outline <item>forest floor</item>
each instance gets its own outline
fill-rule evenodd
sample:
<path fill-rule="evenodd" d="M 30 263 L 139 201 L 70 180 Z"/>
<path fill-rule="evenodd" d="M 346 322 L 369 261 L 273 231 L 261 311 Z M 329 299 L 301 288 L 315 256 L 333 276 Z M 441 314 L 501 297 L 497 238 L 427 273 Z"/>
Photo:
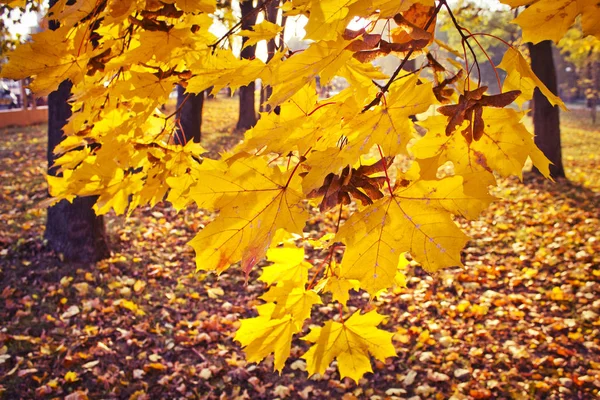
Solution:
<path fill-rule="evenodd" d="M 348 379 L 340 380 L 335 368 L 309 379 L 300 356 L 307 347 L 297 339 L 281 376 L 272 371 L 272 359 L 256 365 L 246 363 L 240 345 L 232 340 L 240 319 L 252 316 L 264 288 L 255 270 L 245 286 L 243 274 L 235 267 L 218 277 L 195 272 L 194 253 L 186 244 L 212 216 L 200 209 L 176 213 L 169 205 L 135 211 L 130 218 L 107 216 L 113 257 L 95 265 L 67 265 L 45 247 L 43 236 L 45 211 L 37 206 L 46 196 L 45 172 L 46 131 L 41 127 L 0 130 L 0 398 L 120 399 L 235 398 L 351 399 L 444 398 L 592 398 L 600 395 L 600 127 L 587 122 L 585 110 L 571 115 L 563 117 L 564 162 L 570 181 L 549 182 L 535 178 L 502 180 L 495 194 L 504 199 L 493 204 L 477 221 L 463 225 L 472 238 L 464 250 L 465 268 L 448 269 L 431 277 L 418 268 L 410 273 L 406 289 L 379 298 L 380 312 L 389 316 L 382 328 L 393 332 L 398 357 L 374 363 L 374 370 L 356 384 Z M 203 145 L 214 152 L 236 143 L 240 137 L 234 133 L 235 100 L 206 101 Z M 314 215 L 310 226 L 321 234 L 333 230 L 334 214 Z M 331 304 L 312 309 L 315 324 L 334 311 Z M 369 301 L 358 295 L 352 307 Z M 310 259 L 320 259 L 321 254 L 309 254 Z"/>

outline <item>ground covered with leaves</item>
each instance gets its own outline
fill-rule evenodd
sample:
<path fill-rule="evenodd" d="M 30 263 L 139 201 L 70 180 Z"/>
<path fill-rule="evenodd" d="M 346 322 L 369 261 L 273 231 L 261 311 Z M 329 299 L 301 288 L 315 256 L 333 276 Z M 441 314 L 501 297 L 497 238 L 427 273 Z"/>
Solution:
<path fill-rule="evenodd" d="M 582 113 L 563 117 L 564 164 L 570 180 L 553 183 L 527 175 L 525 185 L 514 179 L 503 181 L 496 195 L 505 199 L 496 203 L 476 222 L 465 226 L 472 239 L 464 251 L 465 268 L 448 270 L 431 277 L 417 267 L 410 273 L 406 288 L 378 298 L 379 311 L 389 317 L 383 328 L 393 333 L 398 357 L 374 363 L 374 370 L 356 384 L 348 378 L 340 381 L 335 367 L 308 380 L 304 361 L 298 358 L 307 348 L 299 339 L 281 376 L 272 371 L 272 359 L 257 365 L 246 363 L 238 343 L 232 339 L 241 318 L 253 317 L 264 288 L 255 270 L 245 286 L 243 273 L 234 267 L 220 277 L 194 273 L 193 253 L 186 243 L 214 216 L 197 209 L 177 214 L 167 205 L 135 212 L 130 218 L 106 218 L 114 256 L 96 265 L 68 265 L 46 248 L 43 237 L 45 211 L 37 206 L 47 196 L 44 178 L 46 148 L 45 127 L 0 130 L 0 398 L 133 399 L 185 398 L 340 398 L 347 399 L 448 398 L 592 398 L 600 394 L 600 129 L 589 124 Z M 238 142 L 240 135 L 234 132 L 235 100 L 219 100 L 206 102 L 203 143 L 213 154 Z M 337 213 L 314 214 L 310 226 L 312 234 L 321 235 L 334 229 Z M 313 309 L 313 323 L 338 312 L 331 303 Z M 358 295 L 349 308 L 370 307 L 368 298 Z M 324 255 L 308 251 L 309 259 L 317 264 Z"/>

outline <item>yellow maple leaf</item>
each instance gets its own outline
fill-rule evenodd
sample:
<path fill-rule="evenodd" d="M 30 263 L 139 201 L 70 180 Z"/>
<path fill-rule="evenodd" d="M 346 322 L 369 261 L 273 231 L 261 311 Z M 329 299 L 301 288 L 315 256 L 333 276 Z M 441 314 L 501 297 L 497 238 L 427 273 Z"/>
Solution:
<path fill-rule="evenodd" d="M 243 269 L 247 274 L 254 265 L 264 257 L 274 235 L 278 229 L 282 228 L 292 233 L 301 233 L 307 218 L 299 188 L 300 178 L 296 175 L 291 175 L 293 171 L 281 172 L 278 167 L 270 168 L 266 159 L 258 158 L 237 158 L 232 161 L 226 173 L 203 177 L 202 184 L 190 189 L 190 194 L 201 207 L 205 204 L 211 204 L 220 210 L 220 215 L 206 227 L 189 243 L 196 251 L 196 263 L 199 270 L 223 271 L 232 264 L 241 260 Z"/>
<path fill-rule="evenodd" d="M 290 353 L 292 336 L 297 332 L 297 328 L 291 316 L 287 315 L 280 318 L 272 319 L 269 314 L 276 305 L 268 304 L 259 309 L 259 313 L 261 313 L 258 317 L 242 320 L 241 325 L 235 335 L 234 340 L 240 342 L 245 351 L 248 362 L 259 362 L 271 353 L 274 353 L 274 369 L 281 372 Z"/>
<path fill-rule="evenodd" d="M 264 62 L 257 58 L 250 60 L 236 58 L 230 51 L 220 50 L 213 52 L 210 50 L 205 50 L 197 62 L 193 63 L 190 67 L 194 72 L 194 76 L 188 80 L 186 91 L 192 93 L 199 93 L 211 87 L 214 87 L 212 92 L 216 93 L 223 88 L 227 86 L 234 90 L 249 83 L 259 78 L 264 80 L 268 80 L 270 76 L 270 70 Z"/>
<path fill-rule="evenodd" d="M 328 277 L 324 286 L 324 290 L 332 293 L 332 299 L 340 303 L 345 306 L 350 297 L 349 290 L 353 289 L 358 291 L 360 283 L 358 281 L 350 279 L 342 278 L 335 276 Z"/>
<path fill-rule="evenodd" d="M 158 99 L 159 102 L 163 103 L 167 100 L 169 95 L 173 90 L 174 85 L 179 81 L 175 75 L 164 79 L 158 76 L 154 73 L 132 71 L 129 79 L 120 81 L 115 85 L 114 90 L 126 99 L 133 99 L 137 97 L 141 99 L 148 98 Z"/>
<path fill-rule="evenodd" d="M 172 158 L 174 168 L 184 167 L 183 173 L 174 173 L 165 180 L 170 189 L 167 200 L 173 204 L 174 208 L 178 211 L 182 209 L 194 200 L 189 193 L 191 187 L 196 186 L 201 179 L 211 173 L 217 172 L 219 177 L 226 169 L 226 164 L 219 161 L 208 159 L 204 159 L 200 165 L 196 160 L 198 155 L 204 153 L 204 149 L 193 150 L 187 149 L 191 146 L 195 146 L 194 142 L 188 142 L 182 151 L 186 156 Z M 209 208 L 209 203 L 203 203 L 205 208 Z M 204 200 L 199 201 L 204 202 Z"/>
<path fill-rule="evenodd" d="M 336 74 L 346 63 L 351 58 L 353 53 L 345 49 L 348 42 L 340 38 L 336 41 L 318 41 L 313 43 L 305 50 L 299 53 L 295 53 L 284 62 L 276 65 L 271 74 L 271 79 L 265 82 L 274 87 L 273 92 L 268 102 L 273 108 L 291 97 L 308 83 L 313 81 L 319 75 L 321 79 L 321 85 L 324 85 L 332 79 Z M 273 59 L 270 64 L 277 60 Z"/>
<path fill-rule="evenodd" d="M 441 116 L 431 117 L 419 124 L 429 130 L 410 150 L 419 159 L 437 158 L 439 166 L 450 160 L 454 165 L 454 173 L 459 174 L 466 174 L 465 179 L 473 173 L 480 175 L 487 172 L 488 178 L 483 178 L 489 184 L 493 184 L 492 169 L 504 176 L 514 175 L 522 178 L 522 171 L 527 158 L 531 158 L 534 164 L 545 176 L 549 177 L 549 161 L 535 145 L 531 134 L 521 122 L 523 114 L 511 109 L 496 109 L 484 108 L 483 115 L 485 126 L 482 138 L 469 144 L 462 135 L 456 132 L 449 137 L 444 133 L 448 118 Z"/>
<path fill-rule="evenodd" d="M 530 42 L 537 43 L 544 40 L 553 40 L 557 44 L 574 22 L 577 16 L 581 15 L 583 31 L 585 35 L 594 35 L 600 39 L 600 24 L 597 23 L 600 19 L 600 6 L 596 0 L 500 0 L 504 3 L 514 7 L 528 5 L 529 7 L 522 11 L 519 15 L 513 22 L 519 24 L 523 30 L 523 38 L 525 42 Z"/>
<path fill-rule="evenodd" d="M 355 97 L 362 99 L 367 98 L 372 98 L 376 95 L 378 88 L 373 83 L 374 80 L 382 80 L 390 78 L 386 74 L 381 71 L 380 68 L 370 63 L 362 63 L 352 57 L 338 72 L 337 74 L 347 80 L 355 95 Z"/>
<path fill-rule="evenodd" d="M 254 45 L 263 40 L 269 40 L 275 37 L 283 30 L 282 26 L 275 24 L 266 20 L 252 26 L 252 30 L 241 30 L 237 35 L 248 38 L 243 47 L 248 47 Z"/>
<path fill-rule="evenodd" d="M 209 52 L 208 46 L 216 40 L 215 36 L 207 31 L 212 22 L 209 16 L 205 14 L 188 16 L 168 30 L 145 30 L 135 31 L 131 37 L 131 43 L 126 50 L 106 63 L 106 69 L 118 70 L 123 67 L 126 71 L 133 65 L 154 65 L 166 70 L 165 65 L 178 66 L 179 61 L 185 61 L 188 66 Z M 204 27 L 194 35 L 189 28 L 194 25 Z"/>
<path fill-rule="evenodd" d="M 79 380 L 78 374 L 77 373 L 72 371 L 67 371 L 69 372 L 65 373 L 64 378 L 65 382 L 70 383 L 71 383 L 75 382 Z"/>
<path fill-rule="evenodd" d="M 424 112 L 436 101 L 431 89 L 431 84 L 418 85 L 418 76 L 411 77 L 393 84 L 388 95 L 386 102 L 364 112 L 359 108 L 354 114 L 344 115 L 343 121 L 349 121 L 341 126 L 337 125 L 329 131 L 321 132 L 325 138 L 321 141 L 323 145 L 308 155 L 306 164 L 309 168 L 309 172 L 302 182 L 304 192 L 308 193 L 322 185 L 325 178 L 329 173 L 337 174 L 348 165 L 354 165 L 359 157 L 369 152 L 374 146 L 379 145 L 385 156 L 394 156 L 398 154 L 406 154 L 406 145 L 414 137 L 415 127 L 409 116 Z M 344 137 L 344 145 L 340 145 L 340 137 Z"/>
<path fill-rule="evenodd" d="M 216 0 L 167 0 L 163 3 L 175 3 L 178 8 L 187 13 L 196 13 L 200 12 L 205 13 L 213 13 L 216 9 Z"/>
<path fill-rule="evenodd" d="M 266 301 L 276 304 L 271 313 L 271 318 L 280 319 L 287 315 L 291 316 L 300 331 L 305 320 L 310 317 L 312 306 L 316 304 L 322 304 L 320 296 L 312 290 L 305 290 L 304 286 L 297 287 L 293 282 L 283 282 L 272 288 L 260 298 Z"/>
<path fill-rule="evenodd" d="M 372 372 L 369 354 L 382 362 L 388 357 L 396 356 L 396 352 L 391 342 L 393 334 L 376 328 L 385 318 L 374 310 L 362 316 L 359 310 L 342 323 L 327 321 L 323 327 L 315 327 L 302 339 L 315 344 L 302 356 L 306 361 L 309 374 L 323 373 L 335 357 L 338 362 L 338 367 L 341 378 L 348 377 L 356 382 L 367 372 Z"/>
<path fill-rule="evenodd" d="M 432 89 L 431 83 L 419 84 L 419 78 L 416 74 L 403 81 L 398 81 L 392 85 L 386 99 L 385 103 L 377 106 L 358 115 L 347 125 L 354 133 L 348 137 L 348 143 L 343 149 L 348 152 L 353 152 L 353 149 L 357 149 L 355 159 L 360 155 L 366 153 L 375 145 L 379 145 L 386 156 L 394 156 L 401 153 L 406 153 L 406 146 L 413 137 L 414 131 L 413 123 L 408 116 L 419 114 L 426 111 L 436 101 Z"/>
<path fill-rule="evenodd" d="M 397 187 L 392 195 L 379 200 L 369 207 L 352 215 L 339 230 L 336 240 L 346 243 L 346 251 L 342 260 L 340 277 L 359 280 L 361 288 L 375 296 L 380 290 L 389 288 L 394 284 L 401 253 L 408 252 L 428 271 L 434 271 L 445 267 L 462 265 L 460 251 L 468 239 L 452 220 L 451 215 L 458 214 L 468 217 L 474 217 L 494 199 L 486 191 L 478 198 L 466 195 L 462 176 L 456 176 L 434 181 L 417 181 L 406 187 Z"/>
<path fill-rule="evenodd" d="M 517 104 L 522 105 L 524 101 L 532 99 L 535 87 L 538 87 L 552 105 L 558 105 L 565 110 L 567 110 L 566 106 L 560 98 L 552 93 L 534 73 L 528 63 L 518 50 L 511 47 L 507 51 L 498 67 L 508 73 L 503 85 L 503 92 L 507 92 L 513 90 L 519 90 L 523 93 L 516 100 Z"/>
<path fill-rule="evenodd" d="M 34 76 L 34 80 L 30 87 L 38 96 L 46 95 L 57 89 L 62 81 L 68 79 L 75 83 L 80 82 L 86 74 L 89 59 L 101 51 L 89 49 L 73 54 L 72 48 L 83 40 L 83 33 L 79 31 L 74 35 L 70 35 L 68 27 L 63 27 L 56 30 L 48 30 L 32 35 L 32 41 L 20 45 L 9 56 L 9 62 L 3 66 L 1 76 L 7 78 L 18 80 Z"/>
<path fill-rule="evenodd" d="M 344 31 L 349 22 L 354 17 L 348 8 L 359 0 L 319 0 L 311 10 L 310 17 L 305 27 L 306 34 L 305 38 L 316 40 L 336 40 Z"/>
<path fill-rule="evenodd" d="M 320 119 L 324 112 L 330 111 L 328 107 L 319 108 L 318 97 L 314 82 L 309 82 L 290 98 L 280 105 L 280 113 L 262 113 L 258 123 L 246 133 L 245 140 L 234 151 L 246 151 L 256 149 L 265 149 L 270 152 L 281 154 L 287 153 L 297 149 L 302 155 L 309 148 L 309 144 L 322 134 L 322 125 Z"/>
<path fill-rule="evenodd" d="M 290 246 L 286 246 L 279 248 L 271 248 L 266 252 L 267 260 L 273 262 L 271 266 L 263 267 L 263 271 L 259 279 L 269 285 L 282 281 L 287 281 L 294 282 L 298 285 L 303 285 L 307 282 L 308 270 L 313 266 L 304 260 L 304 249 Z"/>

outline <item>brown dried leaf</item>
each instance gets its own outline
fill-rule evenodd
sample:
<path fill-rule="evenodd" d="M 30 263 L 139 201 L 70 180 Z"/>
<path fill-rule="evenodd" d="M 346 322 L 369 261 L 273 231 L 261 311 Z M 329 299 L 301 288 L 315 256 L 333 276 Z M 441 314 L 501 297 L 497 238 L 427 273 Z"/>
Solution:
<path fill-rule="evenodd" d="M 370 50 L 375 48 L 378 46 L 381 39 L 381 34 L 364 34 L 361 40 L 355 40 L 346 47 L 346 49 L 354 52 L 359 51 Z"/>
<path fill-rule="evenodd" d="M 339 204 L 346 205 L 351 203 L 352 197 L 359 201 L 364 205 L 370 205 L 375 200 L 382 198 L 384 194 L 379 190 L 386 184 L 386 177 L 382 176 L 368 176 L 383 172 L 390 166 L 393 161 L 393 157 L 386 157 L 371 165 L 363 165 L 356 169 L 347 167 L 343 169 L 340 175 L 329 174 L 324 180 L 323 185 L 319 188 L 312 191 L 307 195 L 308 198 L 323 197 L 319 207 L 321 212 L 334 207 Z"/>
<path fill-rule="evenodd" d="M 427 59 L 429 62 L 429 66 L 431 66 L 435 72 L 445 72 L 446 69 L 435 59 L 431 53 L 427 53 L 426 55 Z"/>
<path fill-rule="evenodd" d="M 432 7 L 417 3 L 414 3 L 408 10 L 401 14 L 397 14 L 394 18 L 394 21 L 400 26 L 392 31 L 392 41 L 396 43 L 403 43 L 411 41 L 415 39 L 420 40 L 424 40 L 428 43 L 424 47 L 433 41 L 435 28 L 435 18 L 426 31 L 425 27 L 435 11 L 435 7 Z"/>

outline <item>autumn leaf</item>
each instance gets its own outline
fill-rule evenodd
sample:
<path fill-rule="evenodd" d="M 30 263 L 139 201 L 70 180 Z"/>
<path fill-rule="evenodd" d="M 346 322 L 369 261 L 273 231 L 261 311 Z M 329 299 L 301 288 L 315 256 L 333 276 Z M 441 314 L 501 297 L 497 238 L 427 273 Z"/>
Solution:
<path fill-rule="evenodd" d="M 296 286 L 293 282 L 284 282 L 272 287 L 260 298 L 275 305 L 271 313 L 271 318 L 279 319 L 287 316 L 291 316 L 297 325 L 299 331 L 304 321 L 310 317 L 312 306 L 316 304 L 322 304 L 320 296 L 312 290 L 307 290 L 302 286 Z"/>
<path fill-rule="evenodd" d="M 248 39 L 244 44 L 243 48 L 254 45 L 263 40 L 268 40 L 272 39 L 283 30 L 283 27 L 265 20 L 260 23 L 253 26 L 252 30 L 241 30 L 238 35 L 248 38 Z"/>
<path fill-rule="evenodd" d="M 559 105 L 563 110 L 567 110 L 566 106 L 560 98 L 553 94 L 533 72 L 529 64 L 519 52 L 513 48 L 509 48 L 505 54 L 498 68 L 505 70 L 508 74 L 503 85 L 503 91 L 519 90 L 523 95 L 517 98 L 517 102 L 520 104 L 533 98 L 533 92 L 536 86 L 552 105 Z"/>
<path fill-rule="evenodd" d="M 343 33 L 348 23 L 353 16 L 349 9 L 353 4 L 359 2 L 356 0 L 320 0 L 312 10 L 309 20 L 305 28 L 306 32 L 306 38 L 317 40 L 336 40 L 339 35 Z"/>
<path fill-rule="evenodd" d="M 425 45 L 429 45 L 433 41 L 435 28 L 435 17 L 434 13 L 435 7 L 432 5 L 427 5 L 416 2 L 406 11 L 395 15 L 394 20 L 398 26 L 392 30 L 391 35 L 394 43 L 404 43 L 414 41 L 424 41 Z M 425 27 L 433 16 L 433 21 L 426 30 Z"/>
<path fill-rule="evenodd" d="M 600 18 L 600 7 L 595 0 L 500 0 L 504 3 L 514 7 L 529 5 L 526 9 L 521 12 L 513 22 L 521 26 L 523 33 L 523 38 L 525 42 L 530 42 L 537 43 L 544 40 L 552 40 L 557 44 L 571 26 L 575 21 L 575 17 L 581 15 L 583 30 L 585 35 L 594 35 L 600 39 L 600 28 L 597 23 Z"/>
<path fill-rule="evenodd" d="M 308 199 L 323 196 L 319 209 L 321 212 L 325 211 L 337 205 L 350 205 L 352 197 L 364 206 L 372 204 L 376 200 L 384 196 L 381 190 L 384 187 L 386 180 L 385 176 L 370 176 L 372 175 L 384 172 L 393 162 L 392 158 L 385 158 L 371 165 L 362 165 L 357 168 L 346 167 L 339 176 L 330 173 L 325 179 L 323 185 L 318 189 L 314 190 L 307 194 Z"/>
<path fill-rule="evenodd" d="M 462 177 L 455 176 L 436 181 L 417 181 L 405 187 L 396 188 L 392 196 L 388 196 L 376 202 L 371 207 L 353 214 L 340 229 L 335 239 L 346 243 L 346 250 L 340 269 L 340 278 L 359 280 L 361 288 L 374 295 L 381 290 L 392 286 L 397 273 L 400 254 L 408 251 L 428 271 L 435 271 L 445 267 L 462 265 L 460 251 L 468 239 L 451 219 L 453 213 L 473 218 L 494 199 L 486 192 L 480 194 L 480 198 L 474 198 L 465 194 Z"/>
<path fill-rule="evenodd" d="M 280 154 L 286 154 L 291 151 L 298 150 L 302 155 L 309 148 L 307 144 L 322 135 L 320 122 L 330 110 L 329 106 L 319 108 L 318 94 L 313 82 L 307 84 L 299 90 L 289 99 L 279 105 L 279 113 L 263 113 L 255 126 L 246 132 L 246 139 L 234 150 L 239 151 L 249 151 L 257 149 L 261 149 Z"/>
<path fill-rule="evenodd" d="M 350 279 L 340 278 L 336 276 L 331 276 L 327 278 L 327 279 L 323 288 L 326 291 L 330 292 L 332 295 L 332 299 L 336 301 L 345 306 L 350 297 L 349 291 L 352 289 L 358 291 L 360 284 L 358 281 Z"/>
<path fill-rule="evenodd" d="M 186 91 L 192 93 L 200 93 L 209 88 L 213 87 L 213 92 L 216 93 L 224 87 L 229 87 L 233 90 L 245 85 L 254 80 L 259 78 L 269 80 L 271 72 L 267 65 L 259 59 L 248 60 L 244 59 L 239 59 L 228 52 L 213 52 L 207 49 L 204 56 L 189 67 L 196 72 L 187 82 Z"/>
<path fill-rule="evenodd" d="M 81 82 L 86 74 L 89 59 L 101 52 L 90 47 L 76 55 L 64 50 L 58 43 L 64 43 L 64 47 L 71 48 L 77 46 L 85 39 L 82 32 L 75 37 L 68 35 L 68 28 L 64 27 L 57 30 L 48 30 L 32 35 L 33 40 L 18 47 L 9 57 L 9 63 L 3 66 L 1 77 L 18 80 L 33 76 L 35 81 L 29 86 L 40 96 L 46 95 L 55 90 L 63 80 L 68 79 L 75 83 Z"/>
<path fill-rule="evenodd" d="M 272 285 L 277 282 L 285 281 L 296 282 L 300 284 L 306 283 L 308 278 L 308 270 L 313 266 L 304 260 L 304 249 L 295 247 L 286 246 L 278 248 L 271 248 L 266 252 L 267 260 L 273 262 L 271 266 L 263 267 L 263 271 L 259 279 L 269 285 Z"/>
<path fill-rule="evenodd" d="M 323 374 L 333 360 L 337 358 L 340 378 L 349 377 L 356 382 L 367 372 L 372 372 L 369 355 L 374 356 L 376 360 L 384 361 L 388 357 L 396 355 L 396 351 L 391 343 L 392 333 L 375 328 L 386 318 L 374 311 L 362 315 L 357 311 L 343 323 L 327 321 L 323 327 L 313 327 L 310 333 L 302 339 L 315 344 L 302 356 L 306 361 L 309 374 Z"/>
<path fill-rule="evenodd" d="M 406 146 L 415 136 L 416 131 L 410 116 L 425 112 L 435 100 L 430 83 L 418 85 L 418 76 L 411 76 L 392 85 L 386 104 L 381 104 L 364 112 L 358 111 L 342 125 L 342 130 L 338 129 L 323 133 L 328 139 L 323 140 L 324 147 L 308 155 L 306 165 L 310 170 L 302 183 L 304 190 L 307 194 L 323 185 L 325 179 L 329 173 L 337 174 L 348 165 L 354 165 L 361 155 L 368 153 L 374 146 L 379 145 L 385 156 L 393 156 L 407 153 Z M 340 135 L 344 135 L 346 139 L 339 146 Z"/>
<path fill-rule="evenodd" d="M 481 140 L 470 143 L 461 135 L 446 136 L 446 117 L 440 116 L 431 117 L 419 124 L 429 130 L 427 134 L 416 143 L 411 150 L 419 160 L 438 156 L 438 166 L 450 160 L 454 165 L 454 169 L 457 174 L 498 171 L 503 177 L 512 175 L 522 177 L 522 170 L 529 156 L 536 166 L 545 176 L 549 176 L 549 161 L 535 145 L 531 134 L 521 122 L 523 115 L 512 109 L 493 109 L 485 108 L 482 117 L 486 122 Z"/>
<path fill-rule="evenodd" d="M 293 96 L 299 90 L 320 75 L 321 84 L 324 84 L 334 77 L 336 72 L 349 60 L 353 53 L 345 49 L 347 42 L 342 39 L 336 41 L 318 41 L 310 45 L 306 50 L 294 54 L 285 62 L 276 65 L 271 74 L 271 79 L 266 82 L 274 87 L 273 93 L 269 99 L 269 104 L 274 107 Z M 285 82 L 285 86 L 281 84 Z"/>
<path fill-rule="evenodd" d="M 234 339 L 240 342 L 244 348 L 246 355 L 246 359 L 250 362 L 259 362 L 273 352 L 275 360 L 274 365 L 275 370 L 281 371 L 290 353 L 291 347 L 292 335 L 297 332 L 296 327 L 291 316 L 287 315 L 279 319 L 271 319 L 270 314 L 275 306 L 272 304 L 268 304 L 259 309 L 260 314 L 257 318 L 244 319 L 236 333 Z"/>
<path fill-rule="evenodd" d="M 225 173 L 204 177 L 202 184 L 190 189 L 190 196 L 201 206 L 211 205 L 220 210 L 220 215 L 197 235 L 189 244 L 196 250 L 196 262 L 198 270 L 209 270 L 222 272 L 235 262 L 242 261 L 242 269 L 248 274 L 254 265 L 263 259 L 274 235 L 279 228 L 294 233 L 302 232 L 306 218 L 306 213 L 302 204 L 298 177 L 291 175 L 292 170 L 284 173 L 278 167 L 272 168 L 268 166 L 267 161 L 259 159 L 240 158 L 231 160 L 231 164 Z"/>
<path fill-rule="evenodd" d="M 75 382 L 79 380 L 78 374 L 77 373 L 72 371 L 68 371 L 64 376 L 64 379 L 66 383 L 71 383 Z"/>
<path fill-rule="evenodd" d="M 467 91 L 459 96 L 459 101 L 457 105 L 450 105 L 439 107 L 438 112 L 450 118 L 446 130 L 446 135 L 450 136 L 457 126 L 461 126 L 466 119 L 470 123 L 462 132 L 468 142 L 481 139 L 484 131 L 483 107 L 492 107 L 501 108 L 505 107 L 514 101 L 522 92 L 518 91 L 507 92 L 496 95 L 487 96 L 483 94 L 487 89 L 486 85 L 471 91 Z"/>

